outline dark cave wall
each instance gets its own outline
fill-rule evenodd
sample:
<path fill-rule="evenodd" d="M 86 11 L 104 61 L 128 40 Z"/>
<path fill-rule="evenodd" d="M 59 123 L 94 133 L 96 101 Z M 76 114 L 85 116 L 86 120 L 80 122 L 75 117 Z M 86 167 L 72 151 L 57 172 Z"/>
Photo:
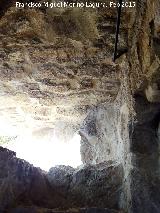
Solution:
<path fill-rule="evenodd" d="M 95 207 L 103 209 L 101 210 L 97 210 L 98 213 L 104 212 L 115 213 L 119 211 L 119 202 L 123 177 L 123 172 L 122 165 L 118 164 L 105 163 L 94 165 L 83 166 L 76 169 L 68 166 L 59 166 L 51 168 L 48 173 L 43 171 L 39 168 L 35 168 L 26 161 L 16 158 L 15 153 L 0 146 L 0 212 L 2 213 L 9 212 L 7 213 L 15 212 L 24 213 L 27 206 L 30 207 L 26 212 L 32 211 L 36 213 L 54 213 L 59 210 L 61 212 L 68 212 L 67 209 L 75 209 L 75 212 L 80 212 L 80 208 L 89 207 L 87 208 Z M 92 210 L 84 210 L 84 212 L 90 211 Z M 110 210 L 109 209 L 115 209 L 115 211 Z M 108 211 L 104 208 L 109 208 Z"/>
<path fill-rule="evenodd" d="M 137 1 L 137 5 L 132 19 L 133 27 L 130 29 L 128 42 L 129 46 L 129 51 L 127 55 L 128 64 L 130 69 L 129 76 L 133 101 L 133 110 L 134 112 L 132 118 L 128 123 L 129 129 L 129 157 L 127 161 L 128 167 L 128 184 L 129 188 L 128 205 L 129 212 L 142 213 L 140 212 L 151 213 L 158 213 L 160 208 L 160 200 L 158 195 L 160 192 L 159 155 L 159 147 L 158 128 L 160 120 L 160 92 L 159 88 L 160 70 L 160 63 L 159 44 L 158 42 L 160 38 L 159 30 L 160 22 L 159 16 L 160 12 L 160 1 L 151 1 L 143 0 L 141 1 Z"/>
<path fill-rule="evenodd" d="M 158 195 L 160 192 L 160 186 L 159 153 L 159 148 L 160 142 L 158 136 L 158 130 L 160 119 L 160 104 L 156 104 L 150 103 L 143 97 L 138 94 L 135 98 L 135 102 L 136 118 L 133 124 L 133 130 L 131 134 L 131 145 L 132 159 L 131 157 L 132 168 L 130 171 L 131 183 L 130 187 L 131 193 L 131 212 L 135 212 L 137 213 L 144 212 L 149 213 L 151 212 L 158 213 L 160 208 L 160 200 Z"/>

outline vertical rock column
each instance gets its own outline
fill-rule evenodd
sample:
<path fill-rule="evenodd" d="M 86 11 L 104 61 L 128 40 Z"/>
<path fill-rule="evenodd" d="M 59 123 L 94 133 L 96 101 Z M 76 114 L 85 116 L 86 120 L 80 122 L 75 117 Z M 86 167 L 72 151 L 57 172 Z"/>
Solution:
<path fill-rule="evenodd" d="M 148 213 L 155 212 L 153 213 L 158 213 L 160 208 L 160 200 L 159 196 L 160 190 L 160 182 L 159 159 L 159 144 L 160 142 L 158 136 L 158 130 L 160 119 L 160 104 L 152 104 L 147 101 L 144 97 L 138 95 L 135 99 L 135 104 L 136 118 L 133 124 L 133 130 L 130 134 L 131 153 L 131 164 L 132 168 L 130 170 L 130 185 L 131 205 L 130 212 L 134 212 L 139 213 L 143 212 Z"/>

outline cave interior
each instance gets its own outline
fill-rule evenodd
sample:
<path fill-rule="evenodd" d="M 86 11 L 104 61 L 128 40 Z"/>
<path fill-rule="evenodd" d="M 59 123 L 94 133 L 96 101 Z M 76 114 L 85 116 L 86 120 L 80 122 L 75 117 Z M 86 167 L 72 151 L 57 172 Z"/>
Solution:
<path fill-rule="evenodd" d="M 117 18 L 117 7 L 109 7 L 111 1 L 105 0 L 99 0 L 101 7 L 90 8 L 66 7 L 46 7 L 43 1 L 33 0 L 32 3 L 40 3 L 42 7 L 30 7 L 25 4 L 32 2 L 24 0 L 18 1 L 25 7 L 16 7 L 16 0 L 1 0 L 0 5 L 0 141 L 0 213 L 160 213 L 160 89 L 160 1 L 141 0 L 130 3 L 130 7 L 122 7 L 118 41 L 117 58 L 113 62 L 113 55 L 115 47 L 115 38 Z M 49 0 L 49 4 L 59 1 Z M 84 0 L 80 2 L 85 4 Z"/>

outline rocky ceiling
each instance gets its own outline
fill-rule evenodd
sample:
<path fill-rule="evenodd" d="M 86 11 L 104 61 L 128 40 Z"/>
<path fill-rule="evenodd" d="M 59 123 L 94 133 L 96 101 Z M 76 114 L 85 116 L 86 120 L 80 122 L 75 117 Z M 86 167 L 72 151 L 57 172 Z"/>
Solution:
<path fill-rule="evenodd" d="M 120 81 L 119 77 L 121 69 L 118 63 L 113 63 L 112 58 L 114 47 L 114 39 L 117 9 L 113 8 L 106 9 L 102 8 L 96 9 L 48 9 L 45 8 L 35 9 L 26 8 L 22 9 L 16 8 L 14 1 L 9 2 L 5 1 L 6 7 L 3 6 L 3 12 L 1 9 L 0 30 L 0 100 L 1 104 L 0 109 L 1 132 L 6 132 L 11 134 L 11 128 L 17 134 L 28 129 L 32 131 L 53 130 L 57 124 L 65 123 L 64 126 L 77 129 L 79 125 L 86 116 L 88 111 L 93 107 L 101 103 L 112 102 L 116 97 L 118 93 L 120 85 Z M 127 24 L 125 20 L 129 18 L 129 10 L 122 10 L 122 18 L 119 48 L 122 52 L 127 50 Z"/>
<path fill-rule="evenodd" d="M 111 58 L 113 51 L 116 9 L 104 10 L 100 9 L 92 11 L 78 10 L 33 10 L 29 9 L 21 10 L 15 9 L 9 1 L 0 1 L 9 3 L 0 12 L 2 17 L 0 21 L 1 43 L 1 66 L 0 71 L 1 91 L 1 131 L 3 127 L 10 133 L 12 128 L 6 128 L 5 121 L 16 129 L 29 130 L 41 137 L 48 131 L 56 128 L 64 130 L 65 127 L 74 131 L 84 118 L 84 121 L 79 131 L 81 138 L 81 157 L 83 165 L 75 169 L 68 166 L 60 166 L 51 168 L 49 172 L 45 172 L 16 157 L 15 153 L 0 146 L 0 212 L 18 213 L 16 212 L 71 213 L 75 212 L 84 213 L 160 213 L 160 207 L 160 146 L 160 14 L 160 0 L 139 0 L 130 18 L 129 13 L 123 10 L 119 50 L 125 51 L 128 46 L 128 52 L 117 59 L 116 63 L 112 63 Z M 40 140 L 38 140 L 38 148 L 29 147 L 29 156 L 33 150 L 37 155 Z M 44 159 L 48 154 L 43 148 L 40 158 Z M 64 147 L 57 155 L 62 155 L 67 151 Z M 55 146 L 49 152 L 54 156 Z M 75 153 L 75 149 L 70 150 Z M 73 125 L 75 129 L 69 126 Z"/>

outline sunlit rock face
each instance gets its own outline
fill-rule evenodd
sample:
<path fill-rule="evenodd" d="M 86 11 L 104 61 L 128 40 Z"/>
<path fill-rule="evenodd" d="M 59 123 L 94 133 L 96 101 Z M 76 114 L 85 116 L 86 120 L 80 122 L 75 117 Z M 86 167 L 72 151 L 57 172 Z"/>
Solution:
<path fill-rule="evenodd" d="M 116 97 L 120 87 L 120 76 L 121 68 L 119 65 L 112 62 L 112 57 L 114 48 L 114 44 L 116 15 L 116 8 L 111 8 L 109 13 L 102 8 L 98 9 L 89 10 L 75 8 L 73 9 L 51 9 L 47 8 L 33 9 L 27 8 L 22 9 L 16 8 L 14 1 L 7 1 L 2 8 L 0 23 L 0 102 L 2 103 L 0 107 L 0 136 L 16 137 L 15 141 L 5 147 L 16 151 L 18 157 L 26 159 L 35 165 L 47 170 L 54 164 L 67 164 L 74 166 L 81 164 L 80 155 L 80 140 L 76 142 L 74 139 L 83 121 L 92 108 L 102 103 L 108 102 L 112 102 Z M 120 41 L 120 47 L 126 50 L 127 28 L 123 18 L 127 13 L 123 11 Z M 41 156 L 43 151 L 51 155 L 46 158 L 47 168 L 42 161 Z M 62 145 L 66 147 L 64 155 L 60 152 Z M 59 159 L 61 156 L 61 161 L 52 158 L 56 155 Z M 74 145 L 76 151 L 73 154 L 71 150 Z M 32 144 L 32 152 L 29 151 Z M 52 155 L 54 149 L 55 155 Z"/>
<path fill-rule="evenodd" d="M 0 90 L 0 101 L 2 104 L 0 109 L 1 119 L 5 125 L 18 134 L 26 129 L 31 131 L 37 131 L 46 128 L 54 128 L 60 122 L 65 122 L 72 123 L 72 128 L 74 131 L 78 129 L 80 124 L 86 116 L 91 107 L 100 103 L 113 101 L 118 93 L 120 82 L 119 78 L 120 68 L 119 64 L 113 64 L 111 58 L 113 53 L 116 11 L 113 7 L 108 14 L 106 10 L 90 10 L 86 12 L 82 9 L 78 9 L 59 11 L 48 9 L 44 11 L 26 8 L 24 9 L 16 9 L 13 5 L 0 20 L 0 79 L 1 83 Z M 125 48 L 126 37 L 125 22 L 122 26 L 122 33 L 120 41 L 120 45 Z"/>
<path fill-rule="evenodd" d="M 99 163 L 105 161 L 122 161 L 123 146 L 120 142 L 119 140 L 119 136 L 117 130 L 118 126 L 117 121 L 118 123 L 117 116 L 118 108 L 113 104 L 107 104 L 109 105 L 101 106 L 97 107 L 90 112 L 84 121 L 79 131 L 79 133 L 81 136 L 81 154 L 83 163 L 86 164 L 90 163 L 94 164 Z"/>
<path fill-rule="evenodd" d="M 42 169 L 46 170 L 56 163 L 48 158 L 49 154 L 56 158 L 57 164 L 66 164 L 76 166 L 82 162 L 76 162 L 76 155 L 80 156 L 80 147 L 77 149 L 74 137 L 80 137 L 78 129 L 91 109 L 102 103 L 113 102 L 117 95 L 120 87 L 120 77 L 121 67 L 111 61 L 114 47 L 114 39 L 116 15 L 116 8 L 111 9 L 109 13 L 102 9 L 90 11 L 76 9 L 60 11 L 46 9 L 38 10 L 26 8 L 22 9 L 16 9 L 13 2 L 8 1 L 2 9 L 0 23 L 0 100 L 2 104 L 0 108 L 0 117 L 1 121 L 0 130 L 1 135 L 16 136 L 16 144 L 12 143 L 6 146 L 17 152 L 17 156 L 39 166 L 34 160 L 41 162 Z M 59 211 L 63 212 L 106 213 L 120 213 L 120 207 L 119 203 L 122 189 L 123 175 L 123 169 L 121 164 L 110 162 L 98 165 L 90 165 L 82 166 L 76 169 L 62 166 L 51 168 L 48 173 L 34 167 L 25 161 L 18 159 L 13 152 L 1 148 L 0 159 L 1 176 L 0 189 L 0 211 L 17 212 L 54 212 Z M 122 25 L 122 35 L 120 39 L 120 45 L 126 50 L 127 27 Z M 65 158 L 65 154 L 69 155 L 70 163 Z M 64 158 L 60 163 L 57 157 Z M 20 146 L 16 150 L 17 142 Z M 29 160 L 28 156 L 33 158 Z M 45 164 L 47 161 L 47 169 Z"/>
<path fill-rule="evenodd" d="M 132 56 L 128 58 L 130 65 L 131 65 L 130 76 L 132 88 L 134 91 L 139 90 L 146 90 L 147 94 L 146 93 L 149 102 L 159 102 L 159 94 L 158 96 L 159 90 L 159 83 L 160 75 L 159 77 L 160 51 L 160 41 L 159 43 L 160 35 L 160 20 L 159 16 L 160 12 L 159 8 L 160 8 L 160 1 L 154 1 L 150 2 L 144 0 L 138 3 L 137 2 L 137 7 L 132 17 L 132 22 L 130 23 L 132 27 L 129 30 L 129 38 L 128 40 L 130 48 L 129 55 Z"/>
<path fill-rule="evenodd" d="M 60 142 L 70 143 L 76 133 L 81 139 L 81 158 L 84 165 L 78 168 L 59 166 L 50 169 L 48 173 L 36 168 L 25 162 L 16 158 L 15 154 L 2 148 L 0 158 L 1 177 L 0 203 L 1 211 L 8 210 L 8 212 L 56 212 L 57 208 L 63 212 L 105 213 L 110 212 L 144 213 L 159 213 L 160 205 L 159 194 L 160 184 L 159 161 L 159 138 L 160 108 L 159 104 L 160 72 L 160 59 L 159 43 L 160 37 L 159 0 L 151 1 L 144 0 L 136 2 L 136 6 L 131 12 L 123 9 L 119 48 L 120 56 L 114 64 L 111 60 L 113 52 L 115 19 L 117 10 L 112 8 L 110 11 L 101 9 L 92 11 L 78 10 L 63 10 L 57 11 L 32 9 L 19 10 L 9 4 L 1 11 L 2 17 L 0 21 L 0 61 L 0 100 L 2 104 L 0 109 L 1 133 L 9 135 L 17 135 L 21 136 L 28 135 L 37 142 L 56 139 Z M 45 143 L 40 154 L 44 157 L 46 144 L 52 155 L 57 155 L 56 151 Z M 66 153 L 70 153 L 64 145 Z M 63 207 L 68 210 L 59 209 Z M 33 154 L 38 150 L 34 149 Z"/>
<path fill-rule="evenodd" d="M 160 119 L 159 116 L 160 108 L 159 101 L 160 93 L 159 89 L 160 69 L 160 61 L 159 42 L 160 36 L 159 31 L 160 21 L 159 16 L 160 6 L 159 1 L 139 1 L 132 19 L 133 26 L 129 31 L 129 45 L 128 60 L 130 67 L 129 76 L 132 93 L 132 98 L 131 99 L 134 112 L 128 121 L 128 135 L 123 136 L 123 140 L 126 148 L 126 158 L 125 163 L 126 173 L 128 176 L 128 180 L 125 185 L 126 189 L 126 196 L 123 196 L 128 199 L 128 206 L 129 212 L 134 212 L 139 213 L 143 212 L 150 213 L 152 212 L 159 213 L 159 198 L 157 194 L 160 188 L 159 163 L 159 137 L 158 128 Z"/>

